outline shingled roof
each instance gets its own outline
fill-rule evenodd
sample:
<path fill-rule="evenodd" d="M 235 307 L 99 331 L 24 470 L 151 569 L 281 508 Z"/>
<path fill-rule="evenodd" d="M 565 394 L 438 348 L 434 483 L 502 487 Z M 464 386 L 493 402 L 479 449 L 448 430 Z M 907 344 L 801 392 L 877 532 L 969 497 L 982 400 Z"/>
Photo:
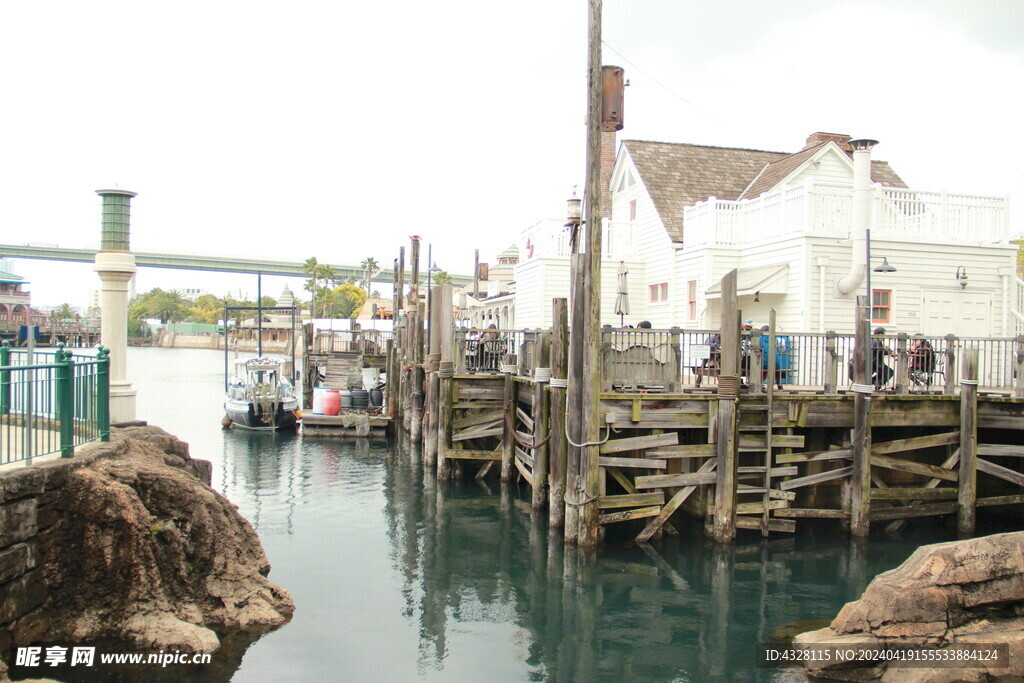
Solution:
<path fill-rule="evenodd" d="M 629 154 L 646 188 L 671 239 L 679 242 L 682 238 L 682 216 L 684 208 L 712 197 L 730 200 L 754 197 L 774 187 L 828 142 L 794 153 L 649 141 L 627 140 L 622 143 Z M 872 179 L 886 186 L 906 188 L 905 184 L 885 162 L 872 161 Z"/>

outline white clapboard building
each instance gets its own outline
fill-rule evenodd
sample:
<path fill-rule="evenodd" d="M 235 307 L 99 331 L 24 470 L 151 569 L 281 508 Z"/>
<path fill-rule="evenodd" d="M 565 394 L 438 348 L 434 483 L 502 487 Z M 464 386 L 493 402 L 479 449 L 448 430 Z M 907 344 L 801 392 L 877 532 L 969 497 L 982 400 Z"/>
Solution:
<path fill-rule="evenodd" d="M 884 258 L 896 271 L 872 274 L 873 321 L 891 332 L 923 333 L 927 335 L 1004 336 L 1016 334 L 1022 292 L 1015 273 L 1016 246 L 1011 244 L 1007 198 L 910 189 L 886 162 L 870 160 L 872 141 L 851 141 L 850 135 L 814 133 L 796 153 L 627 140 L 620 144 L 610 176 L 610 217 L 604 221 L 602 288 L 602 323 L 616 325 L 617 270 L 621 262 L 626 267 L 630 313 L 623 318 L 626 325 L 649 319 L 654 327 L 713 328 L 719 324 L 719 281 L 730 269 L 738 269 L 739 306 L 744 318 L 764 322 L 774 307 L 780 331 L 853 331 L 855 296 L 866 295 L 864 229 L 869 227 L 872 265 L 877 268 Z M 551 298 L 569 296 L 568 238 L 563 221 L 543 221 L 523 231 L 515 274 L 515 323 L 518 328 L 547 327 L 551 324 Z"/>

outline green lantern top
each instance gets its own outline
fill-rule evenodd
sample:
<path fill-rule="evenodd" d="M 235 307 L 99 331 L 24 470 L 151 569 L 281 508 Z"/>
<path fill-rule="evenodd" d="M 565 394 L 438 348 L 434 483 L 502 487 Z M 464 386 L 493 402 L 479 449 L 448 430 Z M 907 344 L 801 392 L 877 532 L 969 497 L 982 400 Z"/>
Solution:
<path fill-rule="evenodd" d="M 101 189 L 96 191 L 103 199 L 102 214 L 101 251 L 129 251 L 130 209 L 130 201 L 137 193 L 125 190 L 113 189 Z"/>

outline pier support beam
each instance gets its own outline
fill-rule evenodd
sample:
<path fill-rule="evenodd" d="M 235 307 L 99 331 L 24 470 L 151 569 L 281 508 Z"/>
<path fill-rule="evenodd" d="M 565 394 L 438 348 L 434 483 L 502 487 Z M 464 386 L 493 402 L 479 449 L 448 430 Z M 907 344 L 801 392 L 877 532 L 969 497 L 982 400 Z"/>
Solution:
<path fill-rule="evenodd" d="M 868 303 L 865 297 L 857 297 L 857 315 L 855 329 L 854 368 L 854 416 L 852 476 L 850 490 L 850 533 L 855 537 L 864 537 L 869 536 L 870 508 L 871 468 L 870 461 L 872 442 L 870 419 L 871 394 L 874 386 L 867 374 L 866 364 L 871 342 L 869 334 Z"/>
<path fill-rule="evenodd" d="M 533 474 L 532 507 L 536 509 L 543 508 L 548 502 L 549 444 L 543 441 L 550 435 L 550 417 L 548 384 L 538 381 L 534 384 L 533 407 L 534 430 L 532 442 L 535 446 L 532 454 L 534 459 Z M 551 334 L 546 332 L 539 335 L 535 350 L 535 368 L 550 368 L 551 348 Z"/>
<path fill-rule="evenodd" d="M 450 285 L 441 285 L 432 298 L 437 307 L 435 319 L 438 326 L 439 342 L 438 400 L 437 439 L 437 474 L 439 479 L 448 479 L 451 475 L 451 466 L 447 453 L 450 446 L 454 365 L 452 356 L 453 350 L 453 324 L 452 289 Z"/>
<path fill-rule="evenodd" d="M 549 527 L 560 528 L 565 524 L 565 511 L 567 444 L 565 436 L 566 390 L 568 362 L 568 307 L 566 298 L 559 298 L 552 301 L 553 317 L 551 404 L 549 454 Z"/>
<path fill-rule="evenodd" d="M 134 256 L 130 253 L 129 236 L 130 201 L 137 193 L 123 190 L 103 189 L 96 192 L 103 198 L 101 246 L 95 258 L 94 269 L 101 281 L 101 341 L 110 351 L 110 420 L 114 423 L 134 420 L 136 416 L 136 391 L 128 379 L 126 358 L 129 284 L 136 270 Z"/>
<path fill-rule="evenodd" d="M 739 373 L 739 315 L 736 292 L 737 270 L 731 270 L 722 280 L 720 337 L 721 343 L 720 370 L 718 390 L 717 442 L 716 449 L 716 481 L 712 530 L 712 537 L 719 542 L 731 542 L 735 536 L 735 522 L 738 452 L 736 409 L 740 382 Z"/>
<path fill-rule="evenodd" d="M 976 471 L 978 436 L 977 429 L 978 357 L 979 353 L 977 348 L 964 350 L 961 380 L 960 413 L 960 449 L 958 491 L 958 533 L 962 536 L 969 536 L 974 534 L 976 526 Z"/>

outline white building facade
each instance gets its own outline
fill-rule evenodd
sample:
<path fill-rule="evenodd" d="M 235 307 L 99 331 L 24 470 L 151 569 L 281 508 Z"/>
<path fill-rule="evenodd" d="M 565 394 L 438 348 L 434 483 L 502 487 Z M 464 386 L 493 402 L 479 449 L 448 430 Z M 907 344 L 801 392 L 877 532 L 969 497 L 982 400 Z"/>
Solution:
<path fill-rule="evenodd" d="M 620 145 L 610 180 L 611 217 L 605 221 L 602 279 L 602 323 L 618 326 L 622 318 L 614 312 L 617 290 L 616 270 L 622 261 L 628 270 L 629 313 L 622 321 L 629 326 L 648 319 L 657 328 L 713 329 L 719 325 L 719 281 L 730 269 L 738 269 L 739 306 L 746 321 L 767 322 L 769 309 L 775 309 L 780 332 L 853 332 L 855 296 L 867 294 L 864 284 L 844 295 L 837 287 L 864 248 L 853 223 L 854 163 L 847 135 L 815 133 L 799 153 L 787 153 L 628 140 Z M 872 273 L 873 323 L 894 332 L 981 337 L 1015 335 L 1021 316 L 1022 289 L 1015 272 L 1016 245 L 1011 244 L 1007 198 L 911 190 L 885 162 L 870 163 L 870 201 L 868 213 L 873 267 L 884 257 L 896 272 Z M 516 321 L 520 327 L 548 327 L 551 321 L 551 298 L 569 296 L 567 234 L 558 221 L 548 221 L 524 230 L 516 276 Z"/>

